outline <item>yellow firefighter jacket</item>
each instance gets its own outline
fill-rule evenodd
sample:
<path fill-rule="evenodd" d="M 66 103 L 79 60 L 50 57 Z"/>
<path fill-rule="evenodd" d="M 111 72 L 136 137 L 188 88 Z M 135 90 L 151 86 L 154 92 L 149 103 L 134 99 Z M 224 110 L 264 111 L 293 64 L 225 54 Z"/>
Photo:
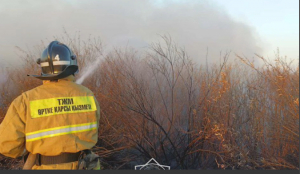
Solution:
<path fill-rule="evenodd" d="M 96 144 L 98 137 L 98 123 L 100 116 L 100 109 L 97 101 L 92 92 L 84 86 L 74 83 L 74 76 L 67 77 L 56 82 L 44 81 L 42 85 L 23 93 L 14 100 L 11 104 L 3 121 L 0 126 L 0 153 L 6 156 L 14 158 L 21 156 L 25 149 L 32 154 L 40 154 L 46 156 L 56 156 L 63 152 L 74 153 L 86 149 L 90 149 Z M 34 166 L 35 169 L 49 169 L 53 168 L 60 169 L 76 169 L 77 162 L 66 164 L 61 164 L 45 166 Z"/>

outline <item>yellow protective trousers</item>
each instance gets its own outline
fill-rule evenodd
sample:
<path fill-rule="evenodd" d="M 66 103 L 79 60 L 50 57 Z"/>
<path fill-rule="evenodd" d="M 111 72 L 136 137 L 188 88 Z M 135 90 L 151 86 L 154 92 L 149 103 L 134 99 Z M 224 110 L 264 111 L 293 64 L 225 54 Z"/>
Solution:
<path fill-rule="evenodd" d="M 14 158 L 20 156 L 24 153 L 24 149 L 33 154 L 40 154 L 46 156 L 56 156 L 62 153 L 75 153 L 85 149 L 90 149 L 95 145 L 98 139 L 98 124 L 100 116 L 100 109 L 97 101 L 92 92 L 84 86 L 74 83 L 74 75 L 54 82 L 47 81 L 43 81 L 43 85 L 37 87 L 24 93 L 16 98 L 11 104 L 3 121 L 0 125 L 0 153 L 6 156 Z M 75 169 L 77 164 L 73 163 L 67 163 L 63 164 L 42 166 L 34 166 L 33 169 Z"/>

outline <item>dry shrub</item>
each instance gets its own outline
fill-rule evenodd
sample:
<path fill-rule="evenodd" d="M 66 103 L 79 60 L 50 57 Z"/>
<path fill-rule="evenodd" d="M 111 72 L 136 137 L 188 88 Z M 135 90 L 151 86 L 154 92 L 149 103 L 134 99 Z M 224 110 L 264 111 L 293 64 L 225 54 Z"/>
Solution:
<path fill-rule="evenodd" d="M 192 61 L 184 50 L 178 47 L 170 37 L 162 36 L 164 43 L 154 43 L 145 54 L 129 48 L 117 49 L 102 57 L 103 50 L 101 41 L 97 39 L 81 40 L 79 34 L 72 38 L 66 33 L 65 37 L 58 39 L 72 48 L 78 57 L 80 67 L 88 67 L 98 59 L 103 59 L 92 74 L 86 78 L 83 84 L 93 91 L 101 106 L 101 118 L 99 128 L 99 140 L 94 149 L 102 158 L 102 163 L 105 169 L 133 169 L 135 165 L 145 163 L 152 157 L 162 164 L 170 165 L 172 169 L 299 169 L 299 66 L 294 68 L 278 55 L 275 63 L 271 63 L 260 56 L 256 56 L 264 62 L 263 67 L 255 67 L 253 63 L 244 58 L 237 56 L 235 63 L 228 63 L 230 53 L 226 53 L 220 63 L 203 66 L 199 66 Z M 27 51 L 21 54 L 24 64 L 20 69 L 6 70 L 10 77 L 6 83 L 1 84 L 1 101 L 0 118 L 2 119 L 11 101 L 22 92 L 41 84 L 38 80 L 24 76 L 27 72 L 38 74 L 38 69 L 33 60 L 35 55 Z M 1 157 L 1 165 L 7 169 L 15 168 L 12 162 L 8 162 L 6 158 Z M 79 78 L 86 70 L 80 69 Z"/>

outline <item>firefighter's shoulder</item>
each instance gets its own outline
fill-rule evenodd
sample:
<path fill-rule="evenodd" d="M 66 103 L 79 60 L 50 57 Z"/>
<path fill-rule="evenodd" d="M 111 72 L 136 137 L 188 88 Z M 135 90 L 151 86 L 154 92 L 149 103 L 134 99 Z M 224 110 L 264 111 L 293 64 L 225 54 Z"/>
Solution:
<path fill-rule="evenodd" d="M 93 93 L 88 87 L 78 84 L 74 83 L 75 86 L 77 87 L 82 91 L 84 91 L 88 93 L 93 94 Z"/>

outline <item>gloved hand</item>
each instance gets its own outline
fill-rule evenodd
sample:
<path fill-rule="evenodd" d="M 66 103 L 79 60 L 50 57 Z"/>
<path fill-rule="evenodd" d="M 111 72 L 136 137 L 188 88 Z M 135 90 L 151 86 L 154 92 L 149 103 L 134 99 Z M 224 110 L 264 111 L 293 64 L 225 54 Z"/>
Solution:
<path fill-rule="evenodd" d="M 101 169 L 100 162 L 100 157 L 96 154 L 90 150 L 83 150 L 79 158 L 78 165 L 78 170 L 99 170 Z"/>

